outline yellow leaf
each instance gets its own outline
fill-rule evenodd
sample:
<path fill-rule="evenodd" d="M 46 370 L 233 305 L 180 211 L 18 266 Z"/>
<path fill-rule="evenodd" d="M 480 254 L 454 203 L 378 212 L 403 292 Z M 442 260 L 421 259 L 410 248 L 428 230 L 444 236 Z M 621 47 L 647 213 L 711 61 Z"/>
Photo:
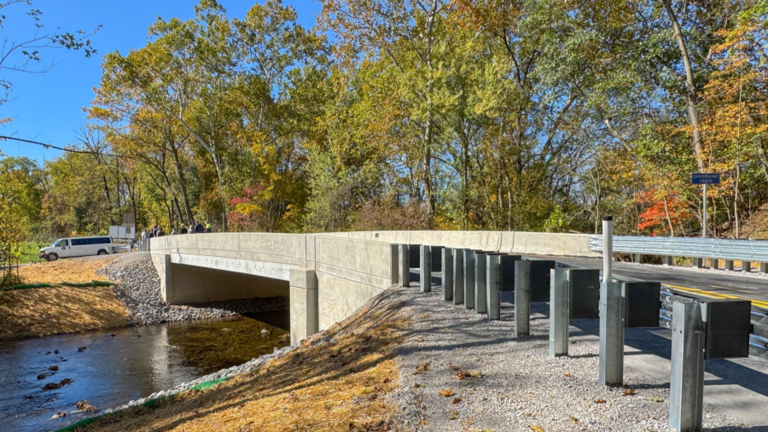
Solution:
<path fill-rule="evenodd" d="M 535 432 L 547 432 L 541 426 L 535 425 L 529 425 L 528 427 Z"/>

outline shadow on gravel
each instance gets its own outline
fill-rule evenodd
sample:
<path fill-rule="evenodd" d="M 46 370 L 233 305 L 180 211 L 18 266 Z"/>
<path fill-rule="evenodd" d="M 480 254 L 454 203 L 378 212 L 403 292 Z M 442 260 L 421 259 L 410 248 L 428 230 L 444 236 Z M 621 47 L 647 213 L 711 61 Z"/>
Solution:
<path fill-rule="evenodd" d="M 705 362 L 705 371 L 721 379 L 704 381 L 706 386 L 717 385 L 736 385 L 768 397 L 768 362 L 754 358 L 748 360 L 754 363 L 754 367 L 763 369 L 763 371 L 744 366 L 729 359 L 713 359 Z M 625 344 L 640 351 L 625 353 L 625 356 L 630 356 L 650 354 L 669 360 L 671 359 L 671 341 L 670 330 L 663 328 L 627 328 L 625 332 Z M 576 319 L 571 321 L 571 325 L 581 330 L 582 334 L 599 337 L 599 319 Z M 572 337 L 579 334 L 572 332 Z"/>

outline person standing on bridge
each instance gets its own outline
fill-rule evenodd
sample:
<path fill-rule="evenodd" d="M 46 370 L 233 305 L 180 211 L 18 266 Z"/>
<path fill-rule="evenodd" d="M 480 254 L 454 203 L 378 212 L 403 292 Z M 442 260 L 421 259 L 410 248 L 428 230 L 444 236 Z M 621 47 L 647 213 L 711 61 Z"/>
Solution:
<path fill-rule="evenodd" d="M 186 234 L 188 233 L 188 229 L 187 229 L 185 224 L 182 224 L 180 228 L 180 234 Z"/>
<path fill-rule="evenodd" d="M 195 233 L 204 233 L 205 229 L 201 223 L 197 221 L 195 221 L 194 230 Z"/>
<path fill-rule="evenodd" d="M 206 220 L 205 227 L 205 232 L 207 233 L 211 233 L 212 231 L 212 227 L 209 221 Z"/>

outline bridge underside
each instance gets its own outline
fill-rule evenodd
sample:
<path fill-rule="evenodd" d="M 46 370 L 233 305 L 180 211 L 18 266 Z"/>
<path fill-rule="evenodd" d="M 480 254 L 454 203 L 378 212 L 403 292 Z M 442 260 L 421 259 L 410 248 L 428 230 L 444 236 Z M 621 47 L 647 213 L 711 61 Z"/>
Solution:
<path fill-rule="evenodd" d="M 161 277 L 161 293 L 168 304 L 204 303 L 209 302 L 251 298 L 284 297 L 289 297 L 289 281 L 251 274 L 192 265 L 174 263 L 169 260 L 163 264 L 165 278 Z"/>

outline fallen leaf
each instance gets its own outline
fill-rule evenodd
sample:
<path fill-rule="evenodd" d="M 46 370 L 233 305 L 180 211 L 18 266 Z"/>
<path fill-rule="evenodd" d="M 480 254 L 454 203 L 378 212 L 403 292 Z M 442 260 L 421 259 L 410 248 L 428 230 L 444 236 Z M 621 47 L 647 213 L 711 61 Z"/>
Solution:
<path fill-rule="evenodd" d="M 414 383 L 414 387 L 413 385 L 414 388 L 418 388 L 425 387 L 421 384 L 419 383 Z"/>
<path fill-rule="evenodd" d="M 67 413 L 65 412 L 60 412 L 52 416 L 52 419 L 61 418 L 63 418 L 67 416 Z"/>
<path fill-rule="evenodd" d="M 606 402 L 606 400 L 601 398 L 595 400 L 592 402 L 599 404 L 607 403 Z"/>
<path fill-rule="evenodd" d="M 469 373 L 472 378 L 479 378 L 483 375 L 481 371 L 477 370 L 473 370 L 469 371 Z"/>
<path fill-rule="evenodd" d="M 565 373 L 564 376 L 568 378 L 572 377 L 572 375 L 569 371 L 568 373 Z"/>
<path fill-rule="evenodd" d="M 57 365 L 53 365 L 48 367 L 48 370 L 53 371 L 58 371 L 59 367 Z"/>
<path fill-rule="evenodd" d="M 448 365 L 447 367 L 452 370 L 457 371 L 461 369 L 457 366 L 453 365 Z"/>
<path fill-rule="evenodd" d="M 449 419 L 451 420 L 455 420 L 458 418 L 459 414 L 459 412 L 457 411 L 453 411 L 453 410 L 449 412 Z"/>
<path fill-rule="evenodd" d="M 569 415 L 568 417 L 569 417 L 571 421 L 575 424 L 578 424 L 579 422 L 578 418 L 577 418 L 573 416 Z"/>
<path fill-rule="evenodd" d="M 648 401 L 649 400 L 653 402 L 663 402 L 664 400 L 664 399 L 656 397 L 648 397 Z"/>
<path fill-rule="evenodd" d="M 386 378 L 381 382 L 384 384 L 388 383 L 392 380 L 390 378 Z"/>
<path fill-rule="evenodd" d="M 468 371 L 458 371 L 457 374 L 457 379 L 462 380 L 464 380 L 471 377 Z"/>
<path fill-rule="evenodd" d="M 439 393 L 441 396 L 448 397 L 455 395 L 455 393 L 450 389 L 444 389 L 439 392 Z"/>
<path fill-rule="evenodd" d="M 84 347 L 80 347 L 78 348 L 78 352 L 81 352 L 87 349 L 87 346 L 82 346 Z"/>
<path fill-rule="evenodd" d="M 630 389 L 625 389 L 623 392 L 624 395 L 627 396 L 635 395 L 636 391 L 634 388 L 628 388 Z"/>
<path fill-rule="evenodd" d="M 541 426 L 535 425 L 529 425 L 528 427 L 532 430 L 536 432 L 546 432 Z"/>
<path fill-rule="evenodd" d="M 45 374 L 39 374 L 37 377 L 38 380 L 41 380 L 46 378 L 48 376 Z"/>
<path fill-rule="evenodd" d="M 452 403 L 454 404 L 458 404 L 463 401 L 462 400 L 462 399 L 457 397 L 453 399 Z"/>

